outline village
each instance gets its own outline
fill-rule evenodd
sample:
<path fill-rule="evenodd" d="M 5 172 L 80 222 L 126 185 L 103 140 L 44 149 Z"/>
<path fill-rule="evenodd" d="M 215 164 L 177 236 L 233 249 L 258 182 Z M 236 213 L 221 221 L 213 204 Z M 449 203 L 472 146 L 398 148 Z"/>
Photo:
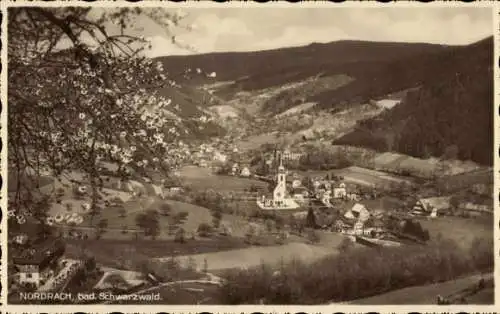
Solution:
<path fill-rule="evenodd" d="M 5 157 L 4 234 L 7 305 L 97 305 L 115 304 L 201 305 L 323 305 L 494 304 L 495 218 L 493 103 L 494 52 L 493 7 L 469 8 L 433 8 L 425 14 L 413 8 L 382 9 L 360 8 L 288 10 L 261 8 L 224 8 L 158 6 L 36 6 L 2 5 L 6 14 L 8 75 L 4 77 L 8 124 L 3 130 L 8 153 Z M 458 30 L 456 20 L 469 24 L 468 32 Z"/>
<path fill-rule="evenodd" d="M 90 187 L 85 184 L 62 183 L 58 188 L 49 183 L 46 189 L 56 190 L 60 198 L 51 208 L 45 224 L 57 230 L 58 238 L 37 234 L 37 243 L 33 243 L 33 224 L 24 217 L 8 217 L 18 223 L 17 235 L 10 240 L 12 267 L 9 293 L 14 296 L 18 291 L 76 291 L 110 291 L 127 294 L 158 286 L 164 282 L 159 274 L 151 269 L 141 272 L 129 265 L 108 265 L 99 258 L 83 252 L 68 254 L 68 244 L 103 243 L 107 241 L 124 241 L 135 247 L 134 241 L 169 241 L 181 250 L 147 258 L 160 263 L 175 259 L 181 269 L 189 268 L 196 275 L 188 281 L 197 285 L 220 285 L 224 279 L 214 274 L 237 265 L 252 267 L 267 259 L 271 263 L 294 256 L 302 249 L 312 250 L 307 258 L 313 259 L 337 252 L 349 242 L 366 247 L 421 245 L 436 235 L 435 230 L 470 220 L 489 220 L 492 214 L 491 189 L 491 170 L 457 161 L 449 162 L 446 176 L 436 177 L 432 172 L 444 169 L 436 161 L 431 169 L 428 161 L 387 153 L 371 155 L 371 169 L 352 163 L 348 167 L 321 171 L 296 166 L 307 157 L 307 151 L 288 148 L 282 150 L 266 145 L 259 151 L 242 151 L 228 138 L 210 143 L 188 145 L 181 142 L 168 158 L 175 158 L 176 168 L 168 179 L 156 175 L 154 169 L 125 181 L 110 175 L 104 185 L 106 198 L 103 212 L 93 213 L 87 200 Z M 205 251 L 201 248 L 209 242 L 232 243 L 227 249 L 212 248 Z M 244 256 L 243 251 L 257 249 L 251 259 Z M 183 246 L 196 246 L 193 252 L 183 252 Z M 113 165 L 103 163 L 103 167 L 112 173 Z M 76 302 L 104 302 L 104 300 L 77 300 Z M 282 254 L 276 254 L 276 246 L 282 247 Z M 396 164 L 403 170 L 393 171 Z M 419 172 L 418 165 L 425 165 Z"/>

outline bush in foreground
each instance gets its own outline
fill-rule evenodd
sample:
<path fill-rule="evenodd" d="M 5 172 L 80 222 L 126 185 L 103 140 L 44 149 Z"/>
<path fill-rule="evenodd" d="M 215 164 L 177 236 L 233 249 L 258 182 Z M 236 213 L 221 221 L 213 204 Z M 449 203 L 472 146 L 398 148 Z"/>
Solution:
<path fill-rule="evenodd" d="M 274 267 L 267 265 L 248 270 L 229 271 L 225 277 L 227 281 L 220 291 L 221 302 L 225 304 L 253 304 L 263 302 L 269 304 L 315 304 L 329 302 L 339 302 L 366 297 L 405 287 L 432 283 L 449 280 L 478 271 L 492 270 L 493 264 L 492 244 L 475 245 L 472 250 L 464 250 L 453 242 L 442 240 L 425 246 L 408 246 L 397 248 L 358 249 L 348 250 L 338 256 L 329 256 L 312 263 L 305 263 L 297 260 Z"/>

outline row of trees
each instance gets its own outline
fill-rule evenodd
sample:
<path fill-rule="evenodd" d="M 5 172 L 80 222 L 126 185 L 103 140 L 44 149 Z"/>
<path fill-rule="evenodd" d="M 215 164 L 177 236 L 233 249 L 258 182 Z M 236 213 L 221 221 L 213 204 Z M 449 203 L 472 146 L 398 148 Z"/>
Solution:
<path fill-rule="evenodd" d="M 325 170 L 343 168 L 351 166 L 352 164 L 346 156 L 345 154 L 339 151 L 335 152 L 332 152 L 320 149 L 315 149 L 309 152 L 304 156 L 300 158 L 298 164 L 297 168 L 301 170 Z"/>
<path fill-rule="evenodd" d="M 221 303 L 228 304 L 313 304 L 349 301 L 415 285 L 423 285 L 452 279 L 479 271 L 492 271 L 494 258 L 492 241 L 486 241 L 478 238 L 470 248 L 464 248 L 449 240 L 441 240 L 426 246 L 412 245 L 396 248 L 384 248 L 363 250 L 349 249 L 352 245 L 347 242 L 342 243 L 343 254 L 325 257 L 313 262 L 304 262 L 300 260 L 293 260 L 288 263 L 281 263 L 278 271 L 270 265 L 263 265 L 252 269 L 231 271 L 226 274 L 227 279 L 220 292 Z"/>

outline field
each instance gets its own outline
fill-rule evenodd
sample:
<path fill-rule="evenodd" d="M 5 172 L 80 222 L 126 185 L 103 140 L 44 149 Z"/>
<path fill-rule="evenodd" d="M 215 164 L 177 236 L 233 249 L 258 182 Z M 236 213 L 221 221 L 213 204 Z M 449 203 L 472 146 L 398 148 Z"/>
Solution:
<path fill-rule="evenodd" d="M 253 135 L 240 141 L 236 144 L 239 149 L 243 151 L 250 150 L 258 149 L 261 145 L 271 143 L 277 143 L 281 140 L 280 139 L 275 133 L 265 133 L 263 134 Z"/>
<path fill-rule="evenodd" d="M 412 180 L 409 178 L 405 178 L 379 171 L 372 170 L 364 168 L 354 166 L 343 169 L 332 171 L 337 175 L 344 177 L 345 181 L 367 186 L 378 185 L 400 184 L 403 183 L 412 183 Z"/>
<path fill-rule="evenodd" d="M 185 166 L 180 171 L 180 175 L 184 182 L 195 190 L 200 190 L 213 189 L 221 192 L 228 191 L 242 191 L 245 189 L 249 188 L 253 185 L 261 187 L 266 187 L 267 183 L 257 180 L 250 179 L 231 176 L 221 176 L 213 174 L 210 169 L 193 166 Z"/>
<path fill-rule="evenodd" d="M 139 213 L 144 212 L 149 209 L 155 210 L 159 209 L 162 203 L 168 203 L 171 207 L 171 211 L 168 216 L 159 215 L 159 220 L 160 232 L 157 239 L 172 239 L 173 235 L 169 234 L 168 230 L 173 221 L 175 215 L 181 212 L 186 212 L 188 215 L 185 220 L 178 223 L 177 226 L 182 228 L 189 233 L 195 233 L 198 227 L 202 223 L 212 223 L 212 217 L 210 211 L 206 208 L 182 202 L 171 200 L 164 200 L 154 197 L 149 197 L 142 199 L 134 199 L 124 204 L 125 210 L 125 215 L 121 215 L 120 210 L 116 207 L 109 207 L 105 209 L 91 220 L 91 216 L 86 216 L 83 224 L 74 228 L 83 230 L 88 229 L 92 229 L 103 219 L 107 220 L 108 225 L 104 230 L 105 232 L 100 236 L 103 238 L 129 240 L 135 238 L 135 234 L 141 231 L 136 223 L 136 218 Z"/>
<path fill-rule="evenodd" d="M 493 171 L 490 169 L 482 169 L 478 170 L 456 175 L 443 177 L 438 180 L 438 183 L 440 187 L 447 190 L 451 192 L 469 187 L 475 184 L 482 184 L 493 185 Z"/>
<path fill-rule="evenodd" d="M 478 237 L 487 240 L 493 238 L 493 224 L 492 217 L 484 216 L 486 217 L 471 218 L 467 219 L 458 217 L 440 217 L 436 219 L 428 220 L 420 220 L 422 227 L 428 230 L 432 239 L 434 238 L 441 237 L 444 239 L 451 239 L 464 248 L 470 247 L 473 242 L 474 238 Z"/>
<path fill-rule="evenodd" d="M 261 247 L 253 247 L 228 251 L 224 251 L 212 253 L 198 254 L 186 256 L 180 256 L 179 259 L 187 262 L 189 258 L 193 260 L 198 267 L 202 267 L 206 259 L 208 268 L 206 269 L 213 270 L 232 269 L 236 267 L 248 268 L 259 265 L 263 263 L 268 264 L 278 264 L 281 260 L 288 261 L 294 258 L 300 259 L 306 262 L 315 260 L 328 255 L 335 254 L 337 251 L 333 248 L 329 248 L 301 243 L 290 243 L 285 245 Z"/>
<path fill-rule="evenodd" d="M 214 252 L 225 251 L 250 247 L 241 239 L 226 237 L 215 237 L 211 239 L 200 239 L 192 240 L 188 239 L 185 243 L 180 243 L 169 240 L 151 240 L 147 239 L 129 240 L 100 239 L 98 240 L 67 240 L 66 254 L 68 258 L 76 258 L 82 255 L 82 251 L 88 252 L 95 257 L 97 262 L 108 267 L 125 268 L 129 269 L 134 268 L 127 264 L 137 265 L 142 262 L 151 258 L 166 257 Z"/>
<path fill-rule="evenodd" d="M 363 305 L 392 305 L 415 304 L 436 304 L 438 294 L 444 297 L 446 296 L 467 288 L 477 283 L 483 276 L 479 275 L 476 275 L 467 277 L 435 284 L 411 287 L 394 291 L 380 295 L 347 302 L 350 304 Z M 494 304 L 494 289 L 486 289 L 476 295 L 468 299 L 469 304 Z"/>
<path fill-rule="evenodd" d="M 384 185 L 406 183 L 411 183 L 414 181 L 408 177 L 403 177 L 383 172 L 355 166 L 346 168 L 331 170 L 305 171 L 296 171 L 299 175 L 304 176 L 310 176 L 312 177 L 319 176 L 323 177 L 328 174 L 334 174 L 338 176 L 343 176 L 346 182 L 365 186 Z"/>

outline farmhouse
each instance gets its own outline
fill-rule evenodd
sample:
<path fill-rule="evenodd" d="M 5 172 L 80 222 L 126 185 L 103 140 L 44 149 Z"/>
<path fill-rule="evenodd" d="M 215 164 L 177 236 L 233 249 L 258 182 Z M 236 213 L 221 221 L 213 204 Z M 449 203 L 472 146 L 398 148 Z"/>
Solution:
<path fill-rule="evenodd" d="M 358 203 L 356 203 L 351 209 L 351 211 L 354 215 L 358 217 L 358 221 L 363 222 L 367 221 L 370 216 L 370 212 L 368 210 L 365 206 L 365 205 Z"/>
<path fill-rule="evenodd" d="M 14 264 L 18 267 L 20 275 L 19 279 L 19 283 L 23 285 L 27 284 L 39 287 L 48 278 L 53 275 L 54 272 L 51 266 L 56 265 L 58 261 L 64 253 L 65 249 L 64 244 L 60 241 L 52 239 L 49 239 L 44 242 L 36 245 L 22 252 L 22 254 L 13 258 Z"/>
<path fill-rule="evenodd" d="M 285 149 L 283 152 L 282 157 L 284 161 L 296 161 L 300 159 L 304 154 L 303 153 L 295 152 L 290 151 L 290 149 Z"/>
<path fill-rule="evenodd" d="M 450 201 L 451 197 L 448 196 L 444 197 L 436 197 L 421 199 L 417 201 L 412 209 L 412 213 L 419 215 L 426 214 L 437 215 L 441 212 L 448 210 L 450 207 Z"/>
<path fill-rule="evenodd" d="M 227 155 L 219 152 L 217 150 L 213 155 L 213 160 L 218 162 L 225 163 L 227 160 Z"/>
<path fill-rule="evenodd" d="M 347 195 L 346 187 L 345 183 L 341 183 L 338 187 L 334 187 L 333 190 L 333 198 L 338 199 L 342 199 L 346 197 Z"/>
<path fill-rule="evenodd" d="M 251 174 L 249 168 L 250 167 L 244 166 L 240 173 L 242 177 L 249 177 Z"/>

